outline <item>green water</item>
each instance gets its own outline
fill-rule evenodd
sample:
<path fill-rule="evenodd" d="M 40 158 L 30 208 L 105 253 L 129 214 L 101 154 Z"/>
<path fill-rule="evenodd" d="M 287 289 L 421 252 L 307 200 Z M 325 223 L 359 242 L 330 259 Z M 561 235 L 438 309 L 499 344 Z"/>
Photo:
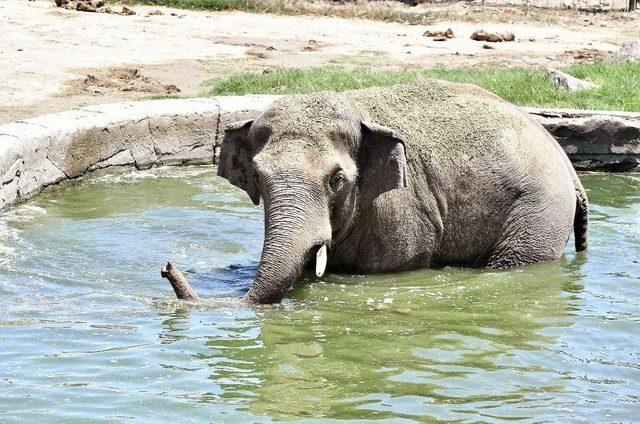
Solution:
<path fill-rule="evenodd" d="M 506 271 L 443 269 L 382 276 L 327 276 L 320 282 L 309 276 L 281 305 L 253 308 L 229 302 L 212 307 L 191 307 L 174 299 L 168 283 L 160 278 L 159 269 L 168 258 L 190 273 L 190 281 L 202 296 L 240 296 L 250 285 L 261 248 L 262 210 L 249 202 L 248 197 L 216 177 L 213 168 L 155 170 L 120 176 L 96 176 L 74 186 L 57 189 L 0 216 L 0 422 L 48 423 L 99 422 L 257 422 L 302 420 L 308 422 L 339 420 L 399 422 L 522 420 L 526 422 L 630 422 L 640 418 L 640 177 L 631 175 L 583 175 L 591 202 L 592 226 L 589 253 L 576 255 L 569 247 L 563 261 Z"/>

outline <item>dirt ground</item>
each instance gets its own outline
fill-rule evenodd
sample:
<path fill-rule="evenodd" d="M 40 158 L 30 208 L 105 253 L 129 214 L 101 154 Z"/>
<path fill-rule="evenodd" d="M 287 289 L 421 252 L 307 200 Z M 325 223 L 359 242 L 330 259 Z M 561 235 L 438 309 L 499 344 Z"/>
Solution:
<path fill-rule="evenodd" d="M 202 12 L 153 7 L 134 6 L 137 15 L 127 16 L 81 12 L 56 8 L 53 1 L 1 0 L 0 8 L 0 123 L 91 104 L 130 100 L 153 95 L 196 95 L 201 91 L 203 82 L 215 77 L 243 70 L 262 70 L 275 67 L 305 67 L 329 64 L 383 68 L 445 66 L 467 66 L 489 64 L 509 66 L 540 65 L 557 66 L 575 61 L 607 57 L 638 32 L 640 21 L 637 17 L 620 20 L 606 14 L 572 14 L 569 20 L 564 15 L 562 26 L 551 26 L 547 23 L 442 22 L 428 26 L 326 17 L 288 16 L 234 12 Z M 516 37 L 516 42 L 492 43 L 493 49 L 482 48 L 485 43 L 471 40 L 471 33 L 480 28 L 492 31 L 512 31 Z M 453 29 L 454 38 L 439 42 L 422 35 L 427 30 L 442 30 Z M 497 9 L 482 20 L 509 11 Z"/>

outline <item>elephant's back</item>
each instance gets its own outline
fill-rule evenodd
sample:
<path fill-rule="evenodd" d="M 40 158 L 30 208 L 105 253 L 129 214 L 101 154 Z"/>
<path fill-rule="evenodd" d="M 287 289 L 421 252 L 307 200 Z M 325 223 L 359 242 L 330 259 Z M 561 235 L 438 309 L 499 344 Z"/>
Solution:
<path fill-rule="evenodd" d="M 430 79 L 426 79 L 411 83 L 387 87 L 380 87 L 351 91 L 346 93 L 362 112 L 365 118 L 379 124 L 392 128 L 404 136 L 407 146 L 407 154 L 410 158 L 420 154 L 428 154 L 431 158 L 451 160 L 458 156 L 468 154 L 478 155 L 495 149 L 498 144 L 504 144 L 501 135 L 510 133 L 521 134 L 538 130 L 521 110 L 482 88 L 473 85 L 448 82 Z"/>

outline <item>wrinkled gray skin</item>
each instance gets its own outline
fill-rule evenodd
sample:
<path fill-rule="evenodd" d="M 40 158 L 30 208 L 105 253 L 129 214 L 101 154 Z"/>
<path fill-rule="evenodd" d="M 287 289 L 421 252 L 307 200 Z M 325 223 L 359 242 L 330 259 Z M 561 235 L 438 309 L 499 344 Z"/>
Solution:
<path fill-rule="evenodd" d="M 428 80 L 410 84 L 340 93 L 325 92 L 285 97 L 275 102 L 255 120 L 232 124 L 226 131 L 220 154 L 218 174 L 246 191 L 257 205 L 262 198 L 265 212 L 265 239 L 257 276 L 245 300 L 251 303 L 278 303 L 299 276 L 304 266 L 314 261 L 319 246 L 328 245 L 328 270 L 361 273 L 378 273 L 448 265 L 501 268 L 559 259 L 575 225 L 577 251 L 586 249 L 588 218 L 586 194 L 564 152 L 544 129 L 516 107 L 475 86 Z"/>

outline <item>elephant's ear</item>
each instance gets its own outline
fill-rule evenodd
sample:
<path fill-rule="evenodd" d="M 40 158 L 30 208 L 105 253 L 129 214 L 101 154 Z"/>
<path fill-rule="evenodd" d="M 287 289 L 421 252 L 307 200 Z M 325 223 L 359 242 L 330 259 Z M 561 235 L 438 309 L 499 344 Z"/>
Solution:
<path fill-rule="evenodd" d="M 407 178 L 405 148 L 405 143 L 402 137 L 390 128 L 367 122 L 362 122 L 362 139 L 359 151 L 358 161 L 359 171 L 359 185 L 362 205 L 367 205 L 374 201 L 379 195 L 391 190 L 407 186 Z"/>
<path fill-rule="evenodd" d="M 258 205 L 260 200 L 260 195 L 257 183 L 257 177 L 252 165 L 253 153 L 248 139 L 248 135 L 252 120 L 234 122 L 228 125 L 225 130 L 225 134 L 222 142 L 218 164 L 218 175 L 226 179 L 232 184 L 242 189 L 248 193 L 254 204 Z"/>

